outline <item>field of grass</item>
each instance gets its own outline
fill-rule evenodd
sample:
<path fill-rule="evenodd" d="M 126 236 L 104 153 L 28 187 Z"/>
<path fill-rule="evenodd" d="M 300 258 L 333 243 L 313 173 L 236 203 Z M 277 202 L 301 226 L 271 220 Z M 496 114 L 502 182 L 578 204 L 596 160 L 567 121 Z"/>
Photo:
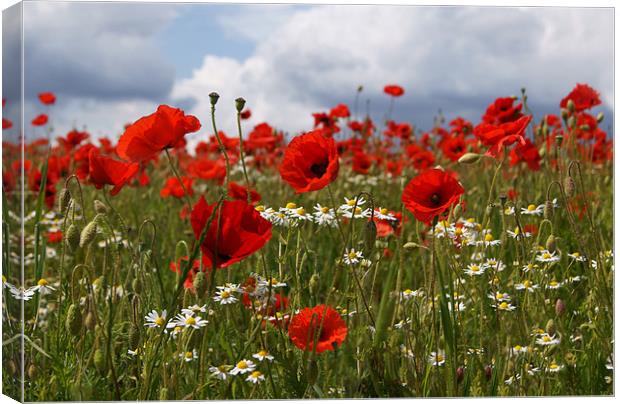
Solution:
<path fill-rule="evenodd" d="M 25 146 L 25 159 L 19 158 L 19 142 L 8 142 L 11 127 L 3 132 L 3 392 L 13 397 L 29 401 L 194 399 L 590 395 L 613 395 L 613 147 L 602 116 L 596 116 L 596 102 L 583 106 L 577 88 L 556 116 L 538 116 L 527 108 L 527 96 L 492 103 L 485 114 L 486 125 L 438 117 L 434 128 L 425 133 L 408 124 L 389 121 L 389 114 L 374 121 L 342 105 L 316 117 L 315 142 L 304 143 L 294 157 L 289 137 L 270 127 L 245 123 L 243 102 L 237 99 L 239 128 L 225 128 L 217 137 L 217 97 L 212 96 L 213 116 L 200 116 L 201 128 L 188 121 L 179 137 L 202 141 L 190 154 L 182 142 L 160 147 L 99 141 L 78 130 L 60 138 L 45 123 L 33 129 L 49 132 L 51 141 L 29 141 Z M 506 138 L 514 128 L 505 127 L 526 116 L 526 128 L 501 147 L 484 133 Z M 24 171 L 23 257 L 21 253 L 21 167 Z M 420 219 L 425 197 L 439 211 Z M 312 180 L 309 188 L 293 184 L 292 174 Z M 413 182 L 431 174 L 447 184 Z M 137 122 L 126 130 L 124 138 L 139 130 Z M 123 166 L 96 159 L 108 155 Z M 317 155 L 321 162 L 299 168 Z M 142 131 L 152 140 L 162 134 Z M 24 329 L 22 363 L 20 328 Z"/>

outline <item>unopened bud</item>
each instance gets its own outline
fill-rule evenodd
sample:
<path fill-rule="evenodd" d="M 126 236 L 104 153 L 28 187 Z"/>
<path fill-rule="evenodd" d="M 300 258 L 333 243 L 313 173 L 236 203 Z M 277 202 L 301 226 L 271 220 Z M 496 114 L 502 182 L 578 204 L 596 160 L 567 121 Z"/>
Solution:
<path fill-rule="evenodd" d="M 562 145 L 563 139 L 564 138 L 563 135 L 559 134 L 555 136 L 555 140 L 556 144 L 561 145 Z"/>
<path fill-rule="evenodd" d="M 91 243 L 95 239 L 97 232 L 97 225 L 94 220 L 86 225 L 82 231 L 80 237 L 79 246 L 83 248 Z"/>
<path fill-rule="evenodd" d="M 492 365 L 486 365 L 484 369 L 485 377 L 488 380 L 490 380 L 492 376 L 493 369 Z"/>
<path fill-rule="evenodd" d="M 604 119 L 604 114 L 603 112 L 599 112 L 596 117 L 597 123 L 601 123 Z"/>
<path fill-rule="evenodd" d="M 456 369 L 456 377 L 457 383 L 459 383 L 463 381 L 464 377 L 464 368 L 461 366 Z"/>
<path fill-rule="evenodd" d="M 553 319 L 549 319 L 547 323 L 545 329 L 546 333 L 550 336 L 554 336 L 556 332 L 556 328 L 555 323 Z"/>
<path fill-rule="evenodd" d="M 320 277 L 318 273 L 314 273 L 310 279 L 309 284 L 309 290 L 312 296 L 317 296 L 319 291 L 320 285 Z"/>
<path fill-rule="evenodd" d="M 469 152 L 470 153 L 466 153 L 459 158 L 458 162 L 462 164 L 472 164 L 477 163 L 481 158 L 483 156 L 477 153 L 473 153 Z"/>
<path fill-rule="evenodd" d="M 420 245 L 414 242 L 408 242 L 403 245 L 403 249 L 408 250 L 413 250 L 419 247 L 420 247 Z"/>
<path fill-rule="evenodd" d="M 80 231 L 76 224 L 72 223 L 67 230 L 65 237 L 66 242 L 72 251 L 74 251 L 79 247 L 80 239 Z"/>
<path fill-rule="evenodd" d="M 462 208 L 461 204 L 457 204 L 453 209 L 453 217 L 455 218 L 459 218 L 462 210 Z"/>
<path fill-rule="evenodd" d="M 584 125 L 580 125 L 579 128 L 582 131 L 588 131 L 590 130 L 590 126 L 586 124 L 582 124 Z"/>
<path fill-rule="evenodd" d="M 139 347 L 140 341 L 140 331 L 137 325 L 133 324 L 130 327 L 128 335 L 128 340 L 130 349 L 134 350 Z"/>
<path fill-rule="evenodd" d="M 237 112 L 240 113 L 244 109 L 246 102 L 246 101 L 244 98 L 240 97 L 235 100 L 235 104 Z"/>
<path fill-rule="evenodd" d="M 68 206 L 70 202 L 71 198 L 71 194 L 68 188 L 64 188 L 60 191 L 59 196 L 59 207 L 60 213 L 64 213 Z"/>
<path fill-rule="evenodd" d="M 199 271 L 194 275 L 193 282 L 193 287 L 196 292 L 197 296 L 202 296 L 204 294 L 206 287 L 206 277 L 204 272 L 203 271 Z"/>
<path fill-rule="evenodd" d="M 98 200 L 94 200 L 94 203 L 93 201 L 95 211 L 99 214 L 107 214 L 108 212 L 109 211 L 107 206 L 102 202 Z"/>
<path fill-rule="evenodd" d="M 556 315 L 561 316 L 565 313 L 566 307 L 566 306 L 563 300 L 562 299 L 558 299 L 556 300 L 555 309 Z"/>
<path fill-rule="evenodd" d="M 568 111 L 572 113 L 573 112 L 575 111 L 575 105 L 572 99 L 569 99 L 567 103 L 567 107 Z"/>
<path fill-rule="evenodd" d="M 94 354 L 93 361 L 94 364 L 96 369 L 101 373 L 99 374 L 105 375 L 107 369 L 106 368 L 106 362 L 104 354 L 102 349 L 98 348 L 95 352 Z"/>
<path fill-rule="evenodd" d="M 567 120 L 567 126 L 572 129 L 575 129 L 576 125 L 576 120 L 574 116 L 570 116 Z"/>
<path fill-rule="evenodd" d="M 219 94 L 216 92 L 211 92 L 209 95 L 211 105 L 214 106 L 217 104 L 219 98 Z"/>
<path fill-rule="evenodd" d="M 549 200 L 548 199 L 545 203 L 543 212 L 544 216 L 544 218 L 550 220 L 553 216 L 553 202 Z"/>
<path fill-rule="evenodd" d="M 65 328 L 71 335 L 76 336 L 80 334 L 82 326 L 82 314 L 79 306 L 74 303 L 70 305 L 68 310 L 65 324 Z"/>
<path fill-rule="evenodd" d="M 569 116 L 569 111 L 567 109 L 563 108 L 562 110 L 561 108 L 561 116 L 564 121 L 566 121 Z"/>
<path fill-rule="evenodd" d="M 552 233 L 547 239 L 546 244 L 546 248 L 550 253 L 554 253 L 556 250 L 556 240 L 554 235 Z"/>
<path fill-rule="evenodd" d="M 575 194 L 576 188 L 576 184 L 573 178 L 569 176 L 565 178 L 564 183 L 564 188 L 565 192 L 568 197 L 573 197 Z"/>
<path fill-rule="evenodd" d="M 377 234 L 377 228 L 374 220 L 369 220 L 366 224 L 364 230 L 363 236 L 364 240 L 364 251 L 366 257 L 371 253 L 374 248 L 376 240 Z"/>
<path fill-rule="evenodd" d="M 36 364 L 30 364 L 27 370 L 27 372 L 28 376 L 31 380 L 35 378 L 37 374 L 37 369 L 35 365 Z"/>
<path fill-rule="evenodd" d="M 84 326 L 91 331 L 95 329 L 96 323 L 96 318 L 93 312 L 89 311 L 86 316 L 84 320 Z"/>

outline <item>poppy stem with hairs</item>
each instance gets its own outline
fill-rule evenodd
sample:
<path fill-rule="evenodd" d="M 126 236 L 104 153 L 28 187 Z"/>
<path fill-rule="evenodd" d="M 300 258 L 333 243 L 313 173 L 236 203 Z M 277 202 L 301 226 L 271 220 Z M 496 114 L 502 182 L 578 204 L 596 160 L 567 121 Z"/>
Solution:
<path fill-rule="evenodd" d="M 192 210 L 192 206 L 190 198 L 187 190 L 184 184 L 182 179 L 179 174 L 173 162 L 169 152 L 168 149 L 165 149 L 165 152 L 172 170 L 175 176 L 179 182 L 184 192 L 184 196 L 188 204 L 189 209 L 190 211 Z"/>
<path fill-rule="evenodd" d="M 237 123 L 239 139 L 240 157 L 246 185 L 247 204 L 251 204 L 250 183 L 246 168 L 245 161 L 243 142 L 242 130 L 241 125 L 241 112 L 245 105 L 245 101 L 243 98 L 239 98 L 236 100 L 237 112 Z"/>
<path fill-rule="evenodd" d="M 225 147 L 221 140 L 216 126 L 215 115 L 215 106 L 219 97 L 218 93 L 213 92 L 209 94 L 211 105 L 211 115 L 212 127 L 217 141 L 221 152 L 224 155 L 226 168 L 225 185 L 225 194 L 228 187 L 229 180 L 230 174 L 230 164 L 228 155 Z"/>

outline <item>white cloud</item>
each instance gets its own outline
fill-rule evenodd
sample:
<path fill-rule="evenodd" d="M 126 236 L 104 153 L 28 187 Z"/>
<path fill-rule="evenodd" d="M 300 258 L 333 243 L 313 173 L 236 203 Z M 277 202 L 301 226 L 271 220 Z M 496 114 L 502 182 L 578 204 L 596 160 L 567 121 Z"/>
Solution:
<path fill-rule="evenodd" d="M 222 96 L 218 105 L 218 128 L 234 134 L 234 97 L 243 96 L 254 113 L 254 123 L 266 120 L 289 132 L 308 130 L 313 122 L 310 113 L 329 108 L 337 102 L 351 102 L 358 84 L 365 85 L 364 96 L 372 99 L 371 108 L 377 118 L 383 113 L 388 100 L 381 93 L 384 84 L 395 82 L 406 87 L 406 96 L 398 100 L 400 117 L 410 120 L 425 119 L 440 107 L 450 114 L 464 114 L 474 120 L 478 119 L 486 105 L 498 96 L 516 94 L 526 85 L 531 103 L 551 108 L 556 112 L 559 101 L 578 82 L 588 82 L 600 91 L 609 108 L 613 108 L 613 39 L 613 12 L 608 9 L 428 7 L 350 6 L 323 6 L 295 11 L 278 27 L 255 37 L 256 47 L 253 55 L 241 61 L 209 55 L 205 57 L 202 66 L 194 71 L 192 77 L 176 83 L 171 96 L 183 98 L 194 97 L 197 102 L 190 111 L 208 123 L 209 109 L 208 92 L 217 91 Z M 239 35 L 247 35 L 248 25 L 229 23 L 227 29 L 239 28 Z"/>

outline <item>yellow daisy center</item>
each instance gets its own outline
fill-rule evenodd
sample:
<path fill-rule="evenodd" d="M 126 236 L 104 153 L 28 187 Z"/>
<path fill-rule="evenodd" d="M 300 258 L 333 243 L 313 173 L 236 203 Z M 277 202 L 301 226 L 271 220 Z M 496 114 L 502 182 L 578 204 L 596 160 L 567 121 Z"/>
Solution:
<path fill-rule="evenodd" d="M 257 379 L 261 376 L 262 376 L 262 373 L 259 371 L 253 371 L 251 375 L 253 379 L 254 378 Z"/>
<path fill-rule="evenodd" d="M 193 317 L 188 317 L 186 320 L 186 324 L 189 325 L 195 325 L 196 323 L 196 319 Z"/>
<path fill-rule="evenodd" d="M 259 205 L 255 207 L 255 210 L 261 212 L 265 211 L 265 206 L 263 205 Z"/>
<path fill-rule="evenodd" d="M 528 280 L 526 280 L 523 282 L 523 286 L 526 288 L 527 288 L 531 287 L 532 283 Z"/>
<path fill-rule="evenodd" d="M 500 309 L 504 310 L 508 308 L 508 303 L 504 302 L 502 302 L 499 306 Z"/>
<path fill-rule="evenodd" d="M 387 215 L 388 211 L 388 209 L 386 208 L 382 208 L 381 207 L 380 212 L 383 215 Z"/>
<path fill-rule="evenodd" d="M 43 279 L 41 279 L 36 283 L 40 286 L 44 286 L 48 285 L 48 284 L 47 280 L 42 278 Z"/>
<path fill-rule="evenodd" d="M 298 206 L 293 202 L 290 202 L 286 204 L 286 208 L 289 209 L 294 209 Z"/>
<path fill-rule="evenodd" d="M 220 295 L 222 297 L 220 298 L 226 299 L 230 297 L 230 292 L 226 291 L 222 291 Z"/>
<path fill-rule="evenodd" d="M 264 357 L 268 355 L 268 352 L 264 350 L 260 350 L 262 351 L 258 352 L 258 355 L 262 357 Z"/>
<path fill-rule="evenodd" d="M 188 359 L 192 359 L 193 357 L 193 352 L 189 351 L 185 353 L 185 358 Z"/>
<path fill-rule="evenodd" d="M 320 208 L 321 213 L 325 214 L 329 212 L 329 208 L 327 207 L 321 207 L 321 210 Z"/>
<path fill-rule="evenodd" d="M 246 362 L 246 361 L 241 360 L 243 361 L 238 362 L 237 364 L 237 368 L 242 369 L 247 369 L 248 367 L 247 363 Z"/>
<path fill-rule="evenodd" d="M 159 326 L 163 326 L 163 325 L 165 321 L 161 316 L 155 319 L 154 323 Z"/>
<path fill-rule="evenodd" d="M 528 205 L 527 209 L 528 211 L 532 211 L 536 210 L 536 206 L 532 204 Z"/>
<path fill-rule="evenodd" d="M 485 241 L 488 242 L 493 241 L 493 237 L 491 233 L 487 233 L 485 236 Z"/>
<path fill-rule="evenodd" d="M 517 345 L 514 347 L 515 352 L 516 351 L 521 351 L 522 347 L 523 346 Z"/>
<path fill-rule="evenodd" d="M 297 208 L 296 213 L 299 215 L 303 215 L 301 216 L 305 215 L 306 212 L 304 208 L 303 207 L 298 209 Z"/>

